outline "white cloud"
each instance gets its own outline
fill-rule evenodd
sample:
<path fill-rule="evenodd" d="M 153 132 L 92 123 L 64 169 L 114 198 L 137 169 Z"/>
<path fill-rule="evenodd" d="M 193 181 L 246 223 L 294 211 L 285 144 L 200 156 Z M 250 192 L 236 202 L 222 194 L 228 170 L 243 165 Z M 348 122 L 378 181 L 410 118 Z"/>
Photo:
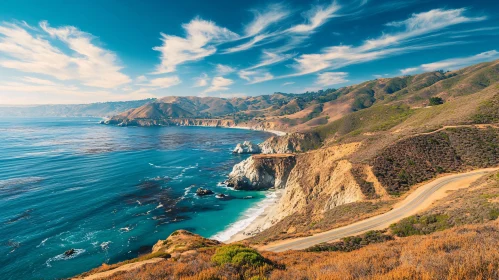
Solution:
<path fill-rule="evenodd" d="M 228 65 L 218 64 L 216 66 L 216 72 L 220 75 L 225 75 L 230 74 L 238 70 Z"/>
<path fill-rule="evenodd" d="M 290 12 L 284 8 L 283 4 L 273 4 L 266 7 L 263 12 L 255 10 L 253 10 L 254 16 L 254 20 L 246 26 L 245 31 L 246 36 L 253 36 L 259 34 L 263 31 L 265 31 L 268 27 L 281 21 L 290 15 Z"/>
<path fill-rule="evenodd" d="M 295 82 L 286 82 L 281 85 L 284 86 L 295 84 Z"/>
<path fill-rule="evenodd" d="M 215 77 L 212 79 L 211 86 L 202 93 L 206 93 L 220 91 L 224 91 L 230 89 L 227 87 L 233 84 L 233 80 L 218 76 L 219 77 Z"/>
<path fill-rule="evenodd" d="M 181 82 L 180 78 L 177 76 L 171 76 L 169 77 L 165 77 L 152 79 L 149 83 L 144 86 L 147 86 L 161 88 L 166 88 L 174 86 L 180 84 Z"/>
<path fill-rule="evenodd" d="M 130 82 L 131 80 L 128 76 L 122 73 L 116 55 L 112 52 L 99 47 L 92 43 L 93 36 L 69 25 L 58 28 L 51 28 L 46 21 L 41 21 L 40 26 L 41 30 L 24 25 L 25 29 L 15 24 L 4 23 L 0 24 L 0 53 L 5 54 L 0 60 L 0 67 L 13 69 L 24 72 L 41 74 L 54 77 L 60 80 L 76 80 L 88 86 L 107 88 L 113 88 Z M 62 43 L 74 53 L 66 54 L 56 46 L 55 42 Z M 49 41 L 46 35 L 50 35 L 50 39 L 55 40 L 54 44 Z"/>
<path fill-rule="evenodd" d="M 33 77 L 25 77 L 21 79 L 23 80 L 23 81 L 28 83 L 41 85 L 45 85 L 52 86 L 56 85 L 56 83 L 52 81 L 46 79 L 42 79 Z"/>
<path fill-rule="evenodd" d="M 306 18 L 307 23 L 301 24 L 292 27 L 287 31 L 295 33 L 307 33 L 312 31 L 324 24 L 328 20 L 333 17 L 338 15 L 334 14 L 342 7 L 335 2 L 332 2 L 329 6 L 325 7 L 326 6 L 316 6 L 311 9 L 304 14 L 305 20 Z"/>
<path fill-rule="evenodd" d="M 28 79 L 32 82 L 0 82 L 0 104 L 45 104 L 50 103 L 55 104 L 59 103 L 68 104 L 78 104 L 94 102 L 117 101 L 145 99 L 155 97 L 154 95 L 146 92 L 134 92 L 116 93 L 106 90 L 98 90 L 79 87 L 72 85 L 67 85 L 55 82 L 51 85 L 38 83 L 34 83 L 34 81 L 41 81 Z"/>
<path fill-rule="evenodd" d="M 345 78 L 349 75 L 345 72 L 326 72 L 318 75 L 318 77 L 316 81 L 316 84 L 324 86 L 328 86 L 345 83 L 349 81 Z"/>
<path fill-rule="evenodd" d="M 254 84 L 270 80 L 271 80 L 275 77 L 273 75 L 266 71 L 260 70 L 242 70 L 238 72 L 239 77 L 244 80 L 248 81 L 248 84 Z"/>
<path fill-rule="evenodd" d="M 400 70 L 401 74 L 405 75 L 418 71 L 419 69 L 418 67 L 414 67 L 412 68 L 408 68 Z"/>
<path fill-rule="evenodd" d="M 182 26 L 186 33 L 186 37 L 184 38 L 177 36 L 165 34 L 161 33 L 163 42 L 162 46 L 154 47 L 154 50 L 161 52 L 161 64 L 156 67 L 156 74 L 174 72 L 177 66 L 186 62 L 198 60 L 211 55 L 217 51 L 216 44 L 238 38 L 239 36 L 228 29 L 217 26 L 215 23 L 197 18 Z"/>
<path fill-rule="evenodd" d="M 453 58 L 431 63 L 423 64 L 418 67 L 414 67 L 401 70 L 401 74 L 406 74 L 418 72 L 427 72 L 441 70 L 454 70 L 478 63 L 486 62 L 494 60 L 499 59 L 499 52 L 495 50 L 490 50 L 476 55 L 465 57 Z"/>
<path fill-rule="evenodd" d="M 265 39 L 271 37 L 268 35 L 257 35 L 253 37 L 247 42 L 227 49 L 222 53 L 232 53 L 247 50 L 252 48 L 259 45 L 257 44 Z"/>
<path fill-rule="evenodd" d="M 333 1 L 329 6 L 317 5 L 314 6 L 303 14 L 305 23 L 292 26 L 284 30 L 280 29 L 283 25 L 282 21 L 291 15 L 290 11 L 284 8 L 282 4 L 273 4 L 266 8 L 264 12 L 255 11 L 255 18 L 251 23 L 246 26 L 245 32 L 246 36 L 242 38 L 251 38 L 244 43 L 226 49 L 223 53 L 230 53 L 244 51 L 259 46 L 279 41 L 286 41 L 281 46 L 269 51 L 275 53 L 283 53 L 288 51 L 297 47 L 303 47 L 303 42 L 309 38 L 309 34 L 335 16 L 337 11 L 342 7 Z"/>
<path fill-rule="evenodd" d="M 208 85 L 209 76 L 205 73 L 204 73 L 199 77 L 195 78 L 195 85 L 192 87 L 204 87 Z"/>
<path fill-rule="evenodd" d="M 296 54 L 284 54 L 272 52 L 264 50 L 261 59 L 261 61 L 257 64 L 246 69 L 249 70 L 254 69 L 271 65 L 279 63 L 287 60 L 292 58 Z"/>
<path fill-rule="evenodd" d="M 409 18 L 403 21 L 393 22 L 386 25 L 398 30 L 391 33 L 386 33 L 378 38 L 366 40 L 359 46 L 334 46 L 323 49 L 320 53 L 314 54 L 304 54 L 296 58 L 294 66 L 296 73 L 280 77 L 286 77 L 304 75 L 328 69 L 337 69 L 351 64 L 369 61 L 392 55 L 444 45 L 446 43 L 421 43 L 417 41 L 423 40 L 425 35 L 433 34 L 450 26 L 463 23 L 484 20 L 484 17 L 468 17 L 464 15 L 465 9 L 443 10 L 445 9 L 436 9 L 424 13 L 414 14 Z"/>

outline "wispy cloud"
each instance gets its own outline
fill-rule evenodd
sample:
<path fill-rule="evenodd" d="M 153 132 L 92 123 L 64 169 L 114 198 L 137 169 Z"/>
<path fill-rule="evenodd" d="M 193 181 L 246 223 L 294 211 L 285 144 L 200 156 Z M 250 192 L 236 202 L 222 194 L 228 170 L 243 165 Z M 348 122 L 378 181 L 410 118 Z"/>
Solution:
<path fill-rule="evenodd" d="M 271 80 L 275 77 L 274 76 L 268 72 L 264 70 L 242 70 L 238 72 L 239 77 L 244 80 L 248 81 L 248 84 L 254 84 L 266 81 Z"/>
<path fill-rule="evenodd" d="M 431 63 L 423 64 L 417 67 L 408 68 L 400 70 L 401 74 L 406 74 L 420 72 L 424 72 L 442 70 L 453 70 L 465 67 L 471 65 L 479 63 L 486 62 L 494 60 L 499 59 L 499 52 L 495 50 L 491 50 L 489 51 L 480 53 L 472 56 L 464 57 L 453 58 L 435 62 Z"/>
<path fill-rule="evenodd" d="M 442 45 L 437 43 L 423 43 L 415 39 L 423 40 L 425 35 L 432 34 L 448 27 L 462 23 L 480 21 L 485 19 L 485 17 L 469 17 L 464 15 L 467 9 L 454 9 L 448 10 L 440 9 L 437 9 L 426 12 L 414 14 L 406 20 L 387 23 L 387 26 L 396 30 L 385 34 L 375 39 L 369 39 L 365 41 L 359 46 L 335 46 L 324 48 L 321 53 L 313 54 L 304 54 L 295 59 L 295 63 L 293 66 L 296 71 L 294 74 L 287 75 L 282 77 L 296 76 L 308 74 L 328 69 L 337 69 L 351 64 L 369 61 L 397 54 L 429 48 Z"/>
<path fill-rule="evenodd" d="M 195 79 L 195 83 L 193 87 L 204 87 L 208 85 L 209 79 L 208 75 L 205 73 L 202 74 L 202 75 L 196 78 Z"/>
<path fill-rule="evenodd" d="M 180 78 L 177 76 L 171 76 L 169 77 L 164 77 L 152 79 L 148 84 L 145 84 L 145 86 L 148 86 L 158 88 L 167 88 L 180 84 L 181 82 Z"/>
<path fill-rule="evenodd" d="M 284 86 L 295 84 L 295 82 L 286 82 L 281 85 Z"/>
<path fill-rule="evenodd" d="M 419 70 L 419 68 L 417 67 L 411 67 L 413 68 L 408 68 L 400 70 L 401 74 L 406 75 L 412 73 L 413 73 Z"/>
<path fill-rule="evenodd" d="M 245 31 L 246 36 L 253 36 L 260 33 L 265 30 L 269 27 L 281 21 L 290 15 L 290 11 L 281 4 L 270 4 L 261 11 L 255 10 L 251 10 L 254 14 L 254 20 L 246 26 Z"/>
<path fill-rule="evenodd" d="M 96 45 L 92 42 L 95 37 L 72 26 L 65 26 L 57 28 L 51 28 L 46 21 L 42 21 L 38 28 L 25 25 L 20 26 L 12 23 L 0 23 L 0 52 L 4 55 L 0 60 L 0 66 L 24 72 L 41 74 L 53 77 L 60 80 L 76 80 L 87 86 L 106 88 L 113 88 L 128 83 L 132 80 L 121 72 L 122 68 L 119 64 L 116 55 L 112 52 Z M 71 53 L 65 53 L 57 46 L 62 45 L 71 50 Z"/>
<path fill-rule="evenodd" d="M 225 75 L 230 74 L 238 70 L 228 65 L 218 64 L 216 66 L 216 72 L 220 75 Z"/>
<path fill-rule="evenodd" d="M 203 93 L 215 92 L 220 91 L 224 91 L 229 89 L 228 85 L 229 86 L 233 84 L 233 80 L 219 76 L 212 79 L 211 86 L 204 91 Z"/>
<path fill-rule="evenodd" d="M 332 2 L 330 5 L 326 6 L 319 5 L 314 7 L 310 10 L 305 13 L 304 16 L 306 23 L 296 25 L 287 30 L 288 32 L 297 33 L 307 33 L 313 31 L 317 28 L 321 26 L 331 18 L 338 15 L 335 14 L 340 10 L 341 6 L 336 3 L 337 2 Z"/>
<path fill-rule="evenodd" d="M 310 37 L 308 36 L 334 16 L 339 16 L 336 12 L 340 10 L 341 6 L 335 2 L 328 5 L 313 5 L 311 9 L 303 13 L 304 23 L 289 26 L 288 28 L 282 29 L 283 24 L 282 21 L 289 17 L 293 13 L 288 9 L 284 8 L 282 4 L 273 4 L 265 8 L 264 11 L 252 11 L 256 14 L 254 20 L 246 27 L 245 32 L 246 36 L 244 37 L 249 39 L 245 42 L 226 49 L 223 53 L 231 53 L 249 50 L 255 47 L 260 46 L 278 41 L 284 41 L 282 46 L 271 51 L 274 53 L 283 53 L 302 45 L 305 40 Z"/>
<path fill-rule="evenodd" d="M 284 54 L 272 52 L 264 50 L 262 54 L 261 61 L 257 64 L 246 69 L 249 70 L 256 69 L 262 67 L 273 65 L 290 59 L 296 54 Z"/>
<path fill-rule="evenodd" d="M 326 72 L 318 75 L 316 82 L 316 84 L 323 86 L 329 86 L 344 83 L 349 81 L 345 78 L 349 75 L 345 72 Z"/>
<path fill-rule="evenodd" d="M 177 66 L 186 62 L 198 60 L 216 53 L 216 44 L 226 41 L 235 39 L 240 36 L 226 28 L 219 27 L 213 22 L 197 18 L 182 26 L 186 33 L 186 38 L 161 33 L 163 45 L 152 48 L 161 53 L 161 64 L 156 67 L 156 74 L 174 72 Z"/>

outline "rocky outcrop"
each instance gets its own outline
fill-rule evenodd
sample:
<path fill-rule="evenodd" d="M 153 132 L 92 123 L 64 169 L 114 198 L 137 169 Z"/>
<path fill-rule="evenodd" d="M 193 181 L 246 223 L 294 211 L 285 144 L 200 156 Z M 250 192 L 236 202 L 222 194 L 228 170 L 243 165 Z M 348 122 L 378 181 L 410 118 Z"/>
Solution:
<path fill-rule="evenodd" d="M 227 182 L 228 186 L 238 190 L 261 190 L 273 188 L 283 188 L 285 186 L 290 172 L 293 168 L 296 162 L 294 154 L 276 154 L 274 155 L 254 155 L 251 157 L 234 166 Z"/>
<path fill-rule="evenodd" d="M 259 146 L 249 141 L 245 141 L 242 143 L 238 143 L 236 147 L 233 151 L 233 153 L 238 154 L 257 154 L 261 153 L 261 150 Z"/>
<path fill-rule="evenodd" d="M 300 152 L 304 152 L 310 150 L 319 148 L 321 145 L 321 139 L 319 135 L 315 133 L 291 133 L 283 136 L 275 136 L 271 137 L 259 145 L 262 153 L 267 154 L 294 153 Z"/>
<path fill-rule="evenodd" d="M 221 243 L 215 240 L 208 239 L 204 238 L 199 235 L 190 232 L 185 230 L 177 230 L 170 235 L 166 240 L 160 240 L 154 245 L 152 249 L 152 253 L 162 252 L 172 254 L 172 258 L 174 255 L 174 253 L 179 253 L 184 252 L 195 249 L 205 247 L 215 246 L 221 244 Z"/>
<path fill-rule="evenodd" d="M 198 188 L 196 191 L 196 195 L 199 196 L 204 196 L 214 194 L 212 190 L 202 188 Z"/>

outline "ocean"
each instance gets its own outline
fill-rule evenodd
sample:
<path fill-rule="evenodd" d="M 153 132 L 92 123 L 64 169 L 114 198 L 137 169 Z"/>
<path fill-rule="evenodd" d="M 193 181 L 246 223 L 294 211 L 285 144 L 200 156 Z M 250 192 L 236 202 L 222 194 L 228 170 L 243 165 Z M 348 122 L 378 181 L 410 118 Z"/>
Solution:
<path fill-rule="evenodd" d="M 121 127 L 101 125 L 98 118 L 24 118 L 16 119 L 2 118 L 0 122 L 0 251 L 1 258 L 0 273 L 2 279 L 54 279 L 73 276 L 106 263 L 113 263 L 136 257 L 146 251 L 160 239 L 165 239 L 176 229 L 185 229 L 206 237 L 216 237 L 223 240 L 244 227 L 254 218 L 272 193 L 230 190 L 222 184 L 234 165 L 248 156 L 230 154 L 236 144 L 245 140 L 261 142 L 271 135 L 264 132 L 223 128 L 189 127 Z M 228 200 L 217 199 L 214 195 L 199 197 L 194 193 L 199 186 L 231 196 Z M 64 251 L 75 248 L 75 254 L 65 258 Z"/>

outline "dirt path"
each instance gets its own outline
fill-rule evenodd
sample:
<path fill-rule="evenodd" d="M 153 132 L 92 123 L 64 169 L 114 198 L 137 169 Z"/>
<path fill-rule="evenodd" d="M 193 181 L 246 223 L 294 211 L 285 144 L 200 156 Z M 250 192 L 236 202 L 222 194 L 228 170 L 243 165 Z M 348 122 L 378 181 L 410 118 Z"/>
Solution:
<path fill-rule="evenodd" d="M 290 250 L 299 250 L 308 248 L 319 243 L 335 241 L 348 236 L 357 235 L 372 230 L 378 230 L 387 228 L 390 225 L 404 218 L 415 214 L 429 207 L 435 201 L 445 196 L 448 191 L 467 187 L 474 181 L 486 174 L 492 171 L 498 170 L 498 168 L 487 168 L 465 173 L 450 175 L 439 178 L 420 187 L 395 206 L 392 210 L 383 214 L 346 226 L 338 228 L 311 236 L 300 238 L 275 242 L 261 247 L 258 249 L 269 251 L 280 252 Z"/>
<path fill-rule="evenodd" d="M 123 265 L 111 270 L 98 273 L 82 278 L 71 278 L 74 280 L 95 280 L 111 276 L 116 273 L 118 272 L 129 271 L 140 267 L 144 265 L 149 264 L 155 263 L 166 259 L 163 258 L 153 258 L 151 259 Z"/>

